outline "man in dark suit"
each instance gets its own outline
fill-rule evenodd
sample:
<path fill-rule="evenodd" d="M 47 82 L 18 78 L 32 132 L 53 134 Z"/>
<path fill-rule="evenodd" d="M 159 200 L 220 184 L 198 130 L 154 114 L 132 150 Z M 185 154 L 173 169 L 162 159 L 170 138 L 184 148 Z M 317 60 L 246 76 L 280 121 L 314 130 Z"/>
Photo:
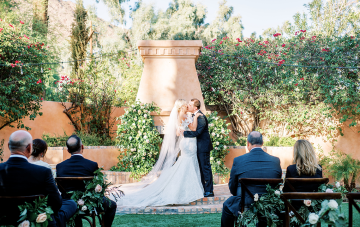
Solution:
<path fill-rule="evenodd" d="M 193 117 L 198 113 L 202 114 L 197 118 L 198 122 L 197 126 L 196 131 L 181 131 L 185 137 L 197 137 L 197 155 L 200 168 L 201 179 L 205 193 L 204 192 L 204 197 L 214 197 L 213 188 L 213 178 L 210 161 L 210 153 L 213 148 L 209 133 L 208 126 L 208 121 L 204 114 L 200 110 L 201 102 L 197 99 L 191 99 L 188 105 L 188 111 L 193 113 Z"/>
<path fill-rule="evenodd" d="M 238 216 L 241 209 L 240 200 L 241 202 L 241 186 L 239 182 L 239 178 L 281 178 L 282 172 L 279 158 L 269 155 L 261 149 L 263 142 L 261 133 L 254 131 L 248 135 L 247 142 L 247 147 L 250 152 L 234 159 L 229 181 L 229 189 L 233 196 L 228 199 L 224 202 L 221 223 L 221 227 L 234 226 L 234 222 Z M 266 193 L 266 186 L 262 185 L 247 185 L 248 189 L 254 194 L 260 195 Z M 245 203 L 246 205 L 250 205 L 254 200 L 246 192 Z"/>
<path fill-rule="evenodd" d="M 11 155 L 7 162 L 0 164 L 0 196 L 18 196 L 43 195 L 48 197 L 48 206 L 50 206 L 55 213 L 52 217 L 53 221 L 49 222 L 49 226 L 66 226 L 66 221 L 72 217 L 76 211 L 76 203 L 71 200 L 62 200 L 54 181 L 51 170 L 47 168 L 29 163 L 27 158 L 29 157 L 32 151 L 32 136 L 26 131 L 19 130 L 11 134 L 8 145 Z M 0 220 L 1 224 L 6 224 L 4 223 L 15 225 L 19 217 L 18 205 L 24 205 L 12 203 L 10 204 L 1 204 L 0 209 L 0 216 L 4 215 L 7 217 Z"/>
<path fill-rule="evenodd" d="M 83 157 L 83 153 L 84 145 L 83 147 L 80 137 L 73 135 L 69 137 L 66 143 L 67 149 L 70 154 L 71 154 L 71 158 L 64 161 L 56 166 L 57 174 L 58 177 L 79 177 L 94 176 L 94 172 L 98 169 L 98 163 L 94 162 Z M 104 196 L 103 201 L 103 206 L 105 213 L 104 218 L 106 227 L 110 227 L 114 219 L 117 205 L 114 201 L 110 201 L 110 205 Z M 64 189 L 68 192 L 69 191 L 85 191 L 85 186 L 83 182 L 79 182 L 77 185 L 73 183 L 68 185 L 63 185 Z M 80 220 L 76 220 L 76 226 L 82 226 Z"/>

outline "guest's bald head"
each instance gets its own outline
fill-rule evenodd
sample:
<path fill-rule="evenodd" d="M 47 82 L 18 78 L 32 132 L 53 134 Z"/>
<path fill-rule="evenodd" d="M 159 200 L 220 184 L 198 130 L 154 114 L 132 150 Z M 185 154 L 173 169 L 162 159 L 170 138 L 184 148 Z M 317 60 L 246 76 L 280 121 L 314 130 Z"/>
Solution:
<path fill-rule="evenodd" d="M 263 140 L 262 135 L 261 133 L 256 131 L 252 131 L 248 136 L 247 140 L 249 144 L 254 145 L 263 145 Z"/>
<path fill-rule="evenodd" d="M 81 140 L 78 136 L 74 135 L 73 135 L 69 137 L 66 143 L 67 148 L 69 153 L 72 153 L 70 154 L 81 152 L 82 148 L 82 144 Z"/>
<path fill-rule="evenodd" d="M 31 152 L 32 146 L 32 137 L 30 133 L 26 131 L 22 130 L 17 130 L 19 131 L 16 131 L 10 135 L 8 146 L 11 153 L 23 153 L 29 151 Z"/>

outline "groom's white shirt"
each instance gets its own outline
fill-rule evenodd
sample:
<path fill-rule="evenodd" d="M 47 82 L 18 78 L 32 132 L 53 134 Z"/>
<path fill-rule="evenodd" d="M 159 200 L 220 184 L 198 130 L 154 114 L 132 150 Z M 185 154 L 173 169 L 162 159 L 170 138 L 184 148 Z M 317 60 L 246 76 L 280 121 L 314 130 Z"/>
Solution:
<path fill-rule="evenodd" d="M 197 113 L 198 112 L 201 110 L 197 110 L 197 111 L 193 113 L 194 115 L 194 117 Z"/>

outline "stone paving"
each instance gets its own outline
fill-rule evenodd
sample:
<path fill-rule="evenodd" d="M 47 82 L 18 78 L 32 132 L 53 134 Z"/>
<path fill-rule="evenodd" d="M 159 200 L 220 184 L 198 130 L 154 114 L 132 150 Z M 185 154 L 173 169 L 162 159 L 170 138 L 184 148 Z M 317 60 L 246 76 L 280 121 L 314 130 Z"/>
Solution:
<path fill-rule="evenodd" d="M 222 213 L 222 205 L 226 199 L 230 197 L 231 194 L 228 188 L 228 184 L 221 184 L 219 185 L 214 185 L 214 191 L 215 197 L 204 198 L 194 201 L 189 204 L 173 205 L 162 206 L 152 207 L 146 207 L 145 209 L 132 207 L 117 207 L 117 213 L 134 214 L 163 214 L 167 215 L 180 214 L 195 214 L 218 213 Z"/>

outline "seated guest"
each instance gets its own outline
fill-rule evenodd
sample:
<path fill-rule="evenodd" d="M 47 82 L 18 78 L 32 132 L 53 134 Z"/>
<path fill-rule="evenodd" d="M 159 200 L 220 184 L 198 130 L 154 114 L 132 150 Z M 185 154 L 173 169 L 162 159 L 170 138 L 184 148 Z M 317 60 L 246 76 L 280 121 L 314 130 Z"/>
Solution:
<path fill-rule="evenodd" d="M 82 154 L 84 147 L 82 144 L 81 140 L 77 135 L 73 135 L 69 137 L 66 143 L 67 149 L 70 154 L 71 154 L 71 158 L 64 161 L 56 166 L 57 177 L 79 177 L 94 176 L 94 172 L 98 169 L 98 164 L 90 160 L 84 158 Z M 113 201 L 109 201 L 111 202 L 110 207 L 107 201 L 104 196 L 103 201 L 103 206 L 105 213 L 104 219 L 106 227 L 110 227 L 114 219 L 116 211 L 116 203 Z M 85 191 L 85 186 L 83 182 L 79 182 L 78 184 L 64 184 L 63 187 L 67 192 L 72 191 Z M 76 226 L 82 226 L 80 220 L 76 220 Z M 62 195 L 65 197 L 67 195 Z"/>
<path fill-rule="evenodd" d="M 314 149 L 310 142 L 306 140 L 299 140 L 295 143 L 293 152 L 294 154 L 294 164 L 287 167 L 286 178 L 323 178 L 322 172 L 322 168 L 318 163 Z M 318 184 L 298 184 L 293 186 L 297 192 L 317 192 L 320 185 Z M 302 202 L 297 201 L 293 201 L 293 206 L 297 209 L 301 208 Z M 283 190 L 285 192 L 292 192 L 286 183 Z"/>
<path fill-rule="evenodd" d="M 0 164 L 0 196 L 18 196 L 43 195 L 48 197 L 48 206 L 52 208 L 54 214 L 52 217 L 53 221 L 50 221 L 48 226 L 66 226 L 66 221 L 70 219 L 76 211 L 76 203 L 71 200 L 62 200 L 54 181 L 51 170 L 42 166 L 34 165 L 28 162 L 28 158 L 32 150 L 32 136 L 26 131 L 19 130 L 11 134 L 8 145 L 11 155 L 7 162 Z M 18 205 L 22 204 L 9 203 L 11 204 L 1 204 L 0 209 L 0 216 L 7 216 L 1 220 L 1 224 L 8 223 L 6 224 L 16 225 L 19 215 Z"/>
<path fill-rule="evenodd" d="M 263 142 L 261 133 L 254 131 L 248 135 L 247 142 L 247 147 L 250 152 L 238 157 L 234 159 L 229 181 L 229 189 L 233 196 L 224 201 L 221 222 L 222 227 L 234 226 L 234 222 L 238 216 L 241 209 L 241 185 L 239 182 L 239 178 L 281 178 L 282 171 L 279 158 L 269 155 L 261 149 Z M 260 195 L 266 193 L 266 185 L 249 185 L 248 188 L 255 196 L 256 193 Z M 246 192 L 245 205 L 251 205 L 254 200 Z"/>
<path fill-rule="evenodd" d="M 29 159 L 27 160 L 31 163 L 37 165 L 43 166 L 52 170 L 51 166 L 47 163 L 41 160 L 42 159 L 45 157 L 47 150 L 48 147 L 46 142 L 44 140 L 38 139 L 34 139 L 33 142 L 33 150 Z M 55 178 L 55 171 L 53 171 L 53 174 Z"/>

